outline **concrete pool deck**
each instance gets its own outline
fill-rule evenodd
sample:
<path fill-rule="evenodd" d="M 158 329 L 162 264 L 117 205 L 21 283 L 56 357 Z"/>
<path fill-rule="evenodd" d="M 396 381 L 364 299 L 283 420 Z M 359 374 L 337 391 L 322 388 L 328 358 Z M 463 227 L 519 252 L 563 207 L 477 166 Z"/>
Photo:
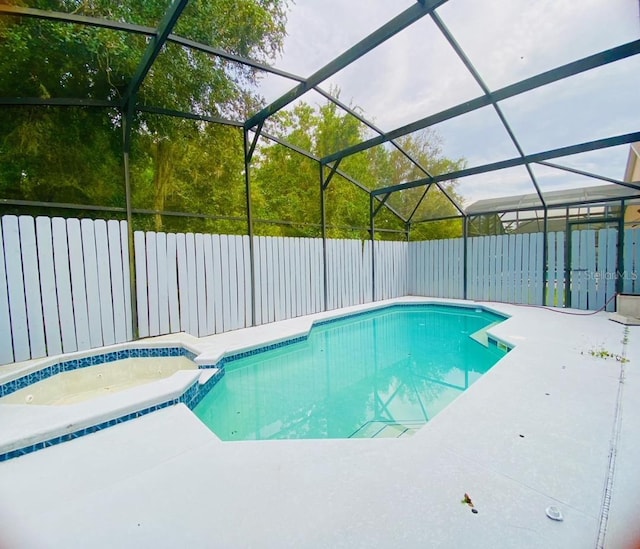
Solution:
<path fill-rule="evenodd" d="M 386 439 L 221 442 L 183 405 L 174 406 L 81 438 L 0 463 L 0 547 L 460 547 L 567 548 L 598 547 L 627 548 L 640 539 L 640 327 L 626 327 L 610 321 L 608 312 L 579 317 L 536 308 L 486 303 L 490 308 L 513 316 L 489 332 L 517 347 L 412 438 Z M 324 314 L 198 339 L 181 336 L 210 355 L 304 331 L 312 319 L 331 315 Z M 564 522 L 551 521 L 544 512 L 551 504 L 562 510 Z M 590 354 L 604 350 L 630 359 L 627 363 Z M 403 298 L 386 302 L 455 302 L 447 300 Z M 473 499 L 477 514 L 461 501 L 466 493 Z"/>

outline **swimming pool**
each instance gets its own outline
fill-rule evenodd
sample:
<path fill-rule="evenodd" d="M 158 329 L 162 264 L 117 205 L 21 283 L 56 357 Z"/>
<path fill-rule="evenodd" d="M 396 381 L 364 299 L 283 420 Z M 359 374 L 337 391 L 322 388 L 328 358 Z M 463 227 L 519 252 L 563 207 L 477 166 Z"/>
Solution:
<path fill-rule="evenodd" d="M 396 305 L 341 319 L 334 319 L 314 325 L 309 336 L 268 351 L 255 350 L 248 356 L 225 358 L 225 376 L 200 402 L 193 411 L 222 440 L 246 440 L 303 438 L 370 438 L 409 436 L 436 415 L 494 365 L 508 349 L 487 337 L 486 330 L 506 318 L 483 309 L 440 305 Z"/>
<path fill-rule="evenodd" d="M 193 408 L 199 400 L 224 374 L 224 370 L 206 362 L 195 363 L 197 353 L 180 344 L 157 346 L 120 344 L 101 351 L 97 350 L 41 360 L 0 376 L 0 422 L 4 425 L 0 432 L 0 462 L 83 436 L 178 403 L 183 403 Z"/>
<path fill-rule="evenodd" d="M 52 376 L 41 380 L 0 398 L 0 404 L 51 405 L 68 405 L 112 394 L 157 380 L 166 378 L 181 370 L 198 370 L 198 366 L 188 356 L 178 356 L 121 358 L 117 360 L 87 367 L 63 371 Z"/>

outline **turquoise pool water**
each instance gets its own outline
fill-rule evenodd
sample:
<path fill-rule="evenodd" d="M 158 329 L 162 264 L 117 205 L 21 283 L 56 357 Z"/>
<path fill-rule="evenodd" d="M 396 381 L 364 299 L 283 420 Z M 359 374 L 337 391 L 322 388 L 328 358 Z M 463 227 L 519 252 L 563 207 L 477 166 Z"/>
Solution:
<path fill-rule="evenodd" d="M 407 436 L 431 419 L 493 366 L 506 352 L 493 345 L 484 346 L 486 339 L 480 331 L 505 318 L 484 310 L 440 305 L 393 306 L 314 327 L 306 340 L 232 361 L 225 366 L 225 375 L 194 409 L 196 415 L 223 440 L 235 440 L 372 437 Z"/>

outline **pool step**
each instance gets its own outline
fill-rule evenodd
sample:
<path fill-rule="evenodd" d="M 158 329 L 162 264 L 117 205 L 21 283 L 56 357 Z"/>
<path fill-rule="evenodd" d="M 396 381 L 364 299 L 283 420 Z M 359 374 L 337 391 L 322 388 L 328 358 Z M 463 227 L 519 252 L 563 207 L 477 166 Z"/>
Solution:
<path fill-rule="evenodd" d="M 472 339 L 476 341 L 482 345 L 488 348 L 488 336 L 487 331 L 498 324 L 499 324 L 503 321 L 501 320 L 492 323 L 468 336 Z"/>
<path fill-rule="evenodd" d="M 394 422 L 373 420 L 366 423 L 354 432 L 349 438 L 399 438 L 413 435 L 417 430 L 425 424 L 425 422 L 416 421 L 400 422 Z"/>

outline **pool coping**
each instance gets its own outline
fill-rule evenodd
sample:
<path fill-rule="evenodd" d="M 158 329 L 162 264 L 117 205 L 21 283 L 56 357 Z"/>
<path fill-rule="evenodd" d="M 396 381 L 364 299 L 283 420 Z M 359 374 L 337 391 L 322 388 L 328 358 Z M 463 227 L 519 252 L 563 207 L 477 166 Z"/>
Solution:
<path fill-rule="evenodd" d="M 196 363 L 197 350 L 182 341 L 166 342 L 162 345 L 149 341 L 138 343 L 129 343 L 61 355 L 40 360 L 30 361 L 22 367 L 12 368 L 10 372 L 0 377 L 0 396 L 7 396 L 32 384 L 63 373 L 129 358 L 155 358 L 185 356 L 194 362 L 198 368 L 178 371 L 165 378 L 154 380 L 107 395 L 81 402 L 63 405 L 38 405 L 0 402 L 0 418 L 5 426 L 0 432 L 0 462 L 5 461 L 102 430 L 120 423 L 134 419 L 166 407 L 182 403 L 192 409 L 214 385 L 224 376 L 224 369 L 204 362 Z"/>

